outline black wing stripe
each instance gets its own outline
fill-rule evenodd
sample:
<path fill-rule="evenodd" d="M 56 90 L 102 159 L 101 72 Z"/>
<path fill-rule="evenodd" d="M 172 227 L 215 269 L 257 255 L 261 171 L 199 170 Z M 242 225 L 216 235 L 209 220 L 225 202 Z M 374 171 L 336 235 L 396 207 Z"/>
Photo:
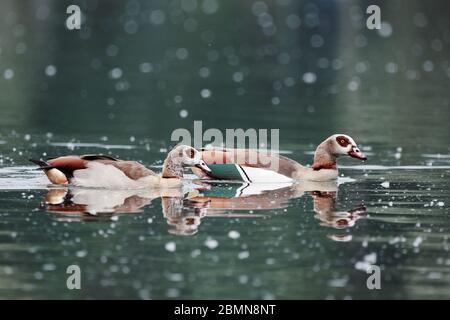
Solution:
<path fill-rule="evenodd" d="M 100 160 L 110 160 L 115 161 L 119 160 L 115 158 L 107 155 L 84 155 L 80 157 L 81 159 L 89 161 Z"/>

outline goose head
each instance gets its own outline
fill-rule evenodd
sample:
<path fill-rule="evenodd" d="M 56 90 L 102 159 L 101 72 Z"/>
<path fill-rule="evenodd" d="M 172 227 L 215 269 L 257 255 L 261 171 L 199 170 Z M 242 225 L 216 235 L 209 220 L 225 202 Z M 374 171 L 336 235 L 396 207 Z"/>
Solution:
<path fill-rule="evenodd" d="M 328 169 L 336 169 L 336 158 L 340 156 L 349 156 L 361 160 L 367 160 L 366 156 L 361 152 L 356 143 L 349 135 L 343 134 L 334 134 L 321 143 L 317 148 L 314 157 L 314 162 L 312 166 L 313 170 Z"/>
<path fill-rule="evenodd" d="M 327 139 L 331 142 L 331 151 L 336 157 L 344 155 L 352 157 L 361 160 L 367 160 L 367 158 L 364 154 L 359 148 L 353 138 L 348 135 L 342 134 L 336 134 L 331 136 L 331 137 Z"/>
<path fill-rule="evenodd" d="M 196 167 L 207 173 L 212 172 L 203 160 L 200 152 L 194 148 L 186 145 L 179 145 L 173 149 L 170 153 L 169 157 L 175 162 L 179 163 L 182 167 Z"/>

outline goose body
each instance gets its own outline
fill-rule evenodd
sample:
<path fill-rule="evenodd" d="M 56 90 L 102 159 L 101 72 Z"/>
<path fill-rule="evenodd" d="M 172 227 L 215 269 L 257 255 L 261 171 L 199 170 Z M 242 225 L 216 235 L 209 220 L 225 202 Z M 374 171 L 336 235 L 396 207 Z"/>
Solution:
<path fill-rule="evenodd" d="M 343 134 L 335 134 L 323 141 L 317 148 L 315 152 L 313 164 L 308 167 L 300 164 L 293 160 L 278 154 L 262 151 L 243 149 L 223 149 L 201 150 L 202 158 L 211 170 L 209 173 L 193 168 L 193 172 L 202 179 L 235 180 L 249 182 L 290 182 L 299 180 L 318 181 L 329 181 L 337 179 L 338 173 L 336 160 L 340 156 L 346 155 L 361 160 L 367 160 L 364 154 L 360 151 L 355 142 L 350 136 Z"/>
<path fill-rule="evenodd" d="M 183 167 L 188 166 L 195 166 L 201 170 L 209 171 L 209 169 L 201 158 L 200 152 L 191 147 L 182 145 L 173 149 L 168 155 L 164 162 L 162 172 L 158 174 L 147 168 L 137 161 L 126 161 L 103 155 L 64 156 L 43 161 L 30 159 L 33 163 L 38 164 L 53 184 L 60 185 L 70 184 L 75 186 L 93 188 L 135 189 L 152 187 L 159 188 L 171 188 L 180 186 L 182 184 L 183 172 Z"/>

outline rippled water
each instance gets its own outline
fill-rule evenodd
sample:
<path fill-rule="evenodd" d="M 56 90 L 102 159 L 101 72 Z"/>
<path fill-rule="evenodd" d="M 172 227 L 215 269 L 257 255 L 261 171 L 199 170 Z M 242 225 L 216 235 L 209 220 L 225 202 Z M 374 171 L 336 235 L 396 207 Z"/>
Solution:
<path fill-rule="evenodd" d="M 388 28 L 373 32 L 363 28 L 364 1 L 310 2 L 281 0 L 272 2 L 222 1 L 217 8 L 195 0 L 196 7 L 164 2 L 129 1 L 122 5 L 86 4 L 88 29 L 73 34 L 62 27 L 66 9 L 56 0 L 26 8 L 5 0 L 0 11 L 0 298 L 216 298 L 273 299 L 450 298 L 450 228 L 449 61 L 448 2 L 396 1 L 381 7 Z M 340 179 L 334 183 L 314 183 L 249 185 L 196 181 L 188 171 L 184 188 L 169 191 L 62 189 L 49 186 L 44 176 L 27 159 L 68 154 L 102 153 L 140 161 L 158 172 L 171 144 L 170 135 L 175 128 L 192 129 L 194 120 L 203 120 L 203 128 L 280 128 L 280 149 L 302 164 L 310 164 L 315 146 L 332 133 L 345 132 L 355 138 L 370 159 L 363 164 L 354 159 L 340 159 Z M 82 269 L 82 290 L 66 289 L 67 266 L 77 264 Z M 381 267 L 381 290 L 368 290 L 366 268 L 371 263 Z"/>
<path fill-rule="evenodd" d="M 157 190 L 108 190 L 48 188 L 42 173 L 29 166 L 6 166 L 0 169 L 1 233 L 1 296 L 12 298 L 70 298 L 290 298 L 411 298 L 448 297 L 449 273 L 449 185 L 450 165 L 442 157 L 433 168 L 425 165 L 407 166 L 346 165 L 338 181 L 329 183 L 300 183 L 296 185 L 246 185 L 221 183 L 199 183 L 191 173 L 183 188 L 161 193 Z M 65 290 L 66 268 L 72 264 L 80 265 L 83 273 L 82 291 L 78 292 Z M 368 261 L 382 267 L 382 290 L 369 291 L 366 287 L 366 269 Z"/>

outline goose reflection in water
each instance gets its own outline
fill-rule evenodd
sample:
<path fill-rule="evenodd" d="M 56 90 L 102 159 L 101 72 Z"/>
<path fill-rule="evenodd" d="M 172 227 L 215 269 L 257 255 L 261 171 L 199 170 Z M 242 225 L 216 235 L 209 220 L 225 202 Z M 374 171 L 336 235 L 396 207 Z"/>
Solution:
<path fill-rule="evenodd" d="M 263 217 L 262 215 L 248 214 L 232 214 L 210 213 L 202 210 L 205 206 L 195 202 L 190 202 L 189 199 L 199 197 L 199 190 L 195 189 L 188 191 L 177 188 L 156 190 L 113 190 L 78 188 L 58 188 L 56 189 L 50 189 L 46 195 L 41 205 L 41 209 L 51 213 L 58 214 L 58 220 L 67 222 L 109 220 L 122 214 L 137 213 L 142 212 L 144 207 L 150 204 L 154 199 L 161 198 L 161 203 L 163 215 L 166 219 L 168 224 L 174 227 L 168 232 L 178 235 L 192 235 L 197 233 L 201 220 L 206 217 L 249 218 Z M 201 189 L 206 188 L 203 185 Z"/>
<path fill-rule="evenodd" d="M 160 197 L 160 192 L 144 190 L 115 190 L 95 189 L 73 188 L 58 188 L 56 189 L 50 189 L 47 193 L 41 205 L 41 209 L 53 213 L 59 214 L 58 219 L 64 221 L 83 221 L 109 219 L 120 214 L 135 213 L 142 212 L 143 207 L 150 204 L 153 199 Z M 170 189 L 172 197 L 179 194 Z"/>
<path fill-rule="evenodd" d="M 261 218 L 265 216 L 263 215 L 248 213 L 233 213 L 222 211 L 214 211 L 210 210 L 210 201 L 196 201 L 199 199 L 204 199 L 204 197 L 199 193 L 194 192 L 189 194 L 186 198 L 175 198 L 163 197 L 161 201 L 164 215 L 169 225 L 173 226 L 173 228 L 169 230 L 169 233 L 179 235 L 193 235 L 197 233 L 202 219 L 207 217 L 224 218 Z"/>
<path fill-rule="evenodd" d="M 362 215 L 366 210 L 365 206 L 361 204 L 349 210 L 339 210 L 336 208 L 337 192 L 333 191 L 332 192 L 314 191 L 310 193 L 312 195 L 315 214 L 315 218 L 319 220 L 321 226 L 327 227 L 331 227 L 335 229 L 346 229 L 355 226 L 356 221 L 362 217 Z M 329 234 L 327 237 L 335 241 L 342 242 L 350 241 L 352 238 L 352 234 L 342 233 L 337 234 Z"/>
<path fill-rule="evenodd" d="M 304 182 L 292 184 L 276 184 L 272 183 L 264 184 L 241 184 L 234 187 L 219 185 L 209 182 L 205 182 L 212 185 L 210 189 L 196 197 L 191 197 L 187 200 L 189 207 L 199 207 L 202 211 L 220 213 L 229 212 L 235 210 L 249 210 L 254 211 L 258 210 L 277 209 L 285 208 L 289 206 L 289 201 L 293 199 L 302 197 L 306 194 L 310 195 L 313 199 L 315 218 L 319 220 L 321 226 L 330 227 L 336 229 L 346 229 L 354 226 L 357 220 L 361 218 L 366 209 L 362 204 L 348 210 L 338 210 L 336 205 L 338 188 L 337 182 L 320 182 L 304 181 Z M 329 238 L 336 241 L 348 241 L 352 238 L 350 234 L 330 234 Z"/>
<path fill-rule="evenodd" d="M 45 197 L 42 207 L 45 211 L 60 214 L 59 219 L 66 221 L 88 221 L 106 219 L 110 219 L 120 214 L 140 212 L 155 199 L 161 198 L 162 212 L 168 224 L 172 227 L 168 232 L 178 235 L 193 235 L 197 233 L 202 220 L 207 217 L 244 218 L 264 218 L 270 215 L 253 213 L 260 210 L 281 209 L 289 206 L 289 201 L 307 194 L 312 197 L 315 216 L 319 221 L 320 225 L 337 229 L 346 229 L 352 227 L 365 211 L 365 207 L 361 205 L 349 210 L 336 210 L 336 203 L 338 187 L 337 182 L 305 182 L 293 184 L 289 183 L 278 184 L 274 183 L 267 184 L 231 183 L 201 182 L 188 190 L 184 190 L 180 188 L 157 190 L 113 190 L 72 188 L 50 189 Z M 327 235 L 331 239 L 337 241 L 348 241 L 352 239 L 350 233 Z"/>

